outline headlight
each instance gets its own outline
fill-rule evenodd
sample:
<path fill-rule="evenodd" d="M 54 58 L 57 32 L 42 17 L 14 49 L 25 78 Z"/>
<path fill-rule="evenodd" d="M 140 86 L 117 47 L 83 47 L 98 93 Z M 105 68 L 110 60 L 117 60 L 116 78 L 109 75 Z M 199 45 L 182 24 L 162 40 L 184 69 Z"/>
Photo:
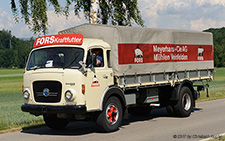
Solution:
<path fill-rule="evenodd" d="M 28 99 L 30 95 L 29 91 L 27 90 L 26 89 L 23 93 L 23 95 L 24 99 Z"/>
<path fill-rule="evenodd" d="M 65 93 L 65 96 L 67 100 L 71 100 L 73 96 L 73 93 L 69 90 L 68 89 Z"/>

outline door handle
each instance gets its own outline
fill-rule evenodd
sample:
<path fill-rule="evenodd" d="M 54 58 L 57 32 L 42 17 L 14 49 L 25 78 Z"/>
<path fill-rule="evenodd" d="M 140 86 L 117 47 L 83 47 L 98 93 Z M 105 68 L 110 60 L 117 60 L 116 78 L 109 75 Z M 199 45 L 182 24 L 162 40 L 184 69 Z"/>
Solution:
<path fill-rule="evenodd" d="M 105 79 L 108 79 L 108 76 L 107 75 L 103 75 L 104 80 Z"/>

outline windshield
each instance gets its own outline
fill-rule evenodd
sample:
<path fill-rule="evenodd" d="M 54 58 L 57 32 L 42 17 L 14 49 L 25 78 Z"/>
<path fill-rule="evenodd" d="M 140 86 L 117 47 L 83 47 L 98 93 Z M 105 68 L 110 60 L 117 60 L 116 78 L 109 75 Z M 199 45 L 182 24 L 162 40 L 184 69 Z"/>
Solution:
<path fill-rule="evenodd" d="M 35 51 L 33 51 L 31 55 L 27 66 L 27 70 L 33 70 L 41 68 L 79 68 L 80 66 L 79 61 L 83 61 L 84 51 L 84 50 L 80 48 L 64 47 L 54 47 L 56 48 L 51 48 L 39 49 Z"/>

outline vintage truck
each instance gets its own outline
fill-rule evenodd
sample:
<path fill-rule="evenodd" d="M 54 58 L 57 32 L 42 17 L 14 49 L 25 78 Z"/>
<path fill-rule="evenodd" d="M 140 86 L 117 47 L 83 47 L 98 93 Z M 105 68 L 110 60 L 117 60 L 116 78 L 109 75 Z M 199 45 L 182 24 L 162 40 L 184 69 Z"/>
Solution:
<path fill-rule="evenodd" d="M 200 95 L 199 91 L 204 90 L 209 85 L 198 85 L 194 88 L 193 82 L 198 81 L 210 81 L 214 79 L 213 45 L 212 34 L 194 31 L 159 29 L 102 25 L 85 24 L 61 31 L 56 35 L 43 36 L 36 39 L 33 46 L 34 47 L 28 58 L 23 79 L 23 95 L 25 102 L 21 107 L 22 111 L 38 116 L 43 115 L 46 125 L 53 129 L 63 129 L 70 121 L 79 120 L 88 120 L 95 121 L 98 127 L 105 132 L 109 132 L 118 130 L 123 118 L 128 117 L 128 113 L 135 115 L 144 116 L 148 115 L 153 107 L 166 107 L 170 116 L 185 117 L 190 115 L 195 105 L 195 101 Z"/>

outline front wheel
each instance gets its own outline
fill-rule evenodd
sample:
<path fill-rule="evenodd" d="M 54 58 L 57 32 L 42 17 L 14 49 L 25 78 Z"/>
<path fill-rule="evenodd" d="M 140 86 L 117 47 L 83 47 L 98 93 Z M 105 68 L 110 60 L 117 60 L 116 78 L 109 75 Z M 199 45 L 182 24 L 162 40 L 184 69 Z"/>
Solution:
<path fill-rule="evenodd" d="M 118 130 L 119 127 L 122 121 L 123 113 L 122 105 L 121 104 L 120 100 L 116 97 L 110 97 L 106 102 L 104 106 L 104 107 L 103 111 L 99 114 L 96 120 L 96 123 L 100 129 L 101 130 L 105 132 L 110 132 Z"/>
<path fill-rule="evenodd" d="M 185 86 L 181 88 L 180 93 L 180 97 L 178 102 L 176 102 L 178 103 L 174 105 L 174 108 L 173 108 L 176 115 L 182 117 L 186 117 L 190 116 L 191 113 L 193 109 L 194 103 L 193 96 L 191 90 L 187 87 Z"/>
<path fill-rule="evenodd" d="M 48 115 L 44 114 L 44 116 L 43 114 L 44 120 L 46 124 L 49 128 L 56 129 L 56 130 L 63 129 L 66 127 L 69 122 L 67 119 L 64 119 L 58 118 L 56 114 Z"/>

